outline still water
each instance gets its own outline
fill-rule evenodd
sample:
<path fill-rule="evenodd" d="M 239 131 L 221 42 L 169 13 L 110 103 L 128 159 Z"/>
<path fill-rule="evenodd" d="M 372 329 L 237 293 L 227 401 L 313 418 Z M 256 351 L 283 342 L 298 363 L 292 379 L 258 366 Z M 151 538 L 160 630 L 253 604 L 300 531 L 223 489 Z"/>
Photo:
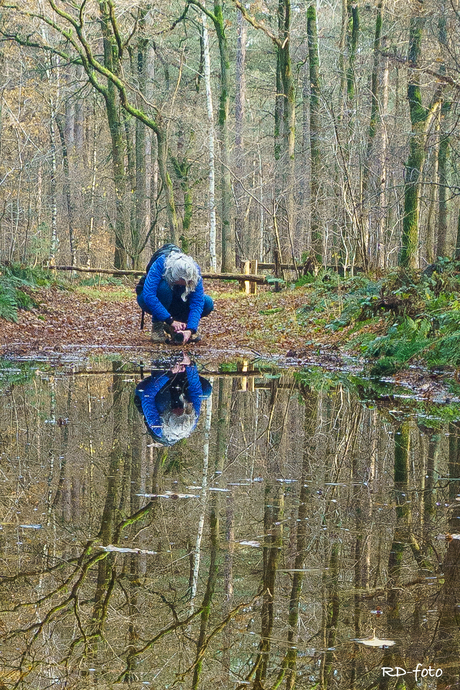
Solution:
<path fill-rule="evenodd" d="M 242 363 L 208 367 L 179 358 L 169 362 L 140 363 L 103 360 L 55 366 L 48 362 L 0 364 L 0 447 L 1 455 L 0 688 L 209 688 L 266 690 L 304 688 L 460 688 L 460 415 L 454 392 L 445 404 L 428 403 L 385 386 L 318 371 L 282 372 L 261 363 Z"/>

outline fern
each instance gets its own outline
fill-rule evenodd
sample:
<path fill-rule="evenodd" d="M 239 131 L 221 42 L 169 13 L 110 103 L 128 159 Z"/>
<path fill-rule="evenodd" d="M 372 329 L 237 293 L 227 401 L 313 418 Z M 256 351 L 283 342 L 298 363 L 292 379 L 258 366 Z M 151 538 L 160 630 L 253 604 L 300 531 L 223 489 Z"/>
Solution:
<path fill-rule="evenodd" d="M 10 321 L 17 322 L 18 316 L 18 309 L 23 309 L 28 310 L 36 306 L 36 303 L 30 295 L 23 289 L 33 290 L 36 284 L 36 276 L 34 276 L 35 269 L 27 269 L 15 264 L 10 264 L 6 266 L 1 266 L 0 277 L 0 318 Z"/>
<path fill-rule="evenodd" d="M 17 322 L 17 306 L 16 291 L 12 284 L 4 280 L 0 284 L 0 318 L 3 318 L 8 321 Z"/>

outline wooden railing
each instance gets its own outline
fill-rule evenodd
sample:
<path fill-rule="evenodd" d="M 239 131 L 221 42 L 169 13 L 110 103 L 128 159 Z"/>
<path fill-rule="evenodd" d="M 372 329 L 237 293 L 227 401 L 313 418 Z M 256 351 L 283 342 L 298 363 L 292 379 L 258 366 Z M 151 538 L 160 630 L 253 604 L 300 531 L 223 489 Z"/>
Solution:
<path fill-rule="evenodd" d="M 237 280 L 240 285 L 240 290 L 248 294 L 256 294 L 257 289 L 257 285 L 266 285 L 274 283 L 276 291 L 280 289 L 280 284 L 285 280 L 284 271 L 295 271 L 298 278 L 304 271 L 305 267 L 299 260 L 299 264 L 292 264 L 282 263 L 278 260 L 279 254 L 275 251 L 275 262 L 271 263 L 254 260 L 241 260 L 240 273 L 217 273 L 203 272 L 202 277 L 209 280 Z M 126 276 L 141 277 L 146 272 L 143 270 L 126 270 L 82 267 L 78 266 L 50 266 L 52 270 L 83 272 L 97 274 L 102 274 L 116 276 Z M 327 266 L 327 270 L 342 272 L 344 267 L 340 266 Z M 259 271 L 270 271 L 274 274 L 274 279 L 266 276 L 259 273 Z M 362 268 L 354 267 L 354 272 L 361 272 Z"/>

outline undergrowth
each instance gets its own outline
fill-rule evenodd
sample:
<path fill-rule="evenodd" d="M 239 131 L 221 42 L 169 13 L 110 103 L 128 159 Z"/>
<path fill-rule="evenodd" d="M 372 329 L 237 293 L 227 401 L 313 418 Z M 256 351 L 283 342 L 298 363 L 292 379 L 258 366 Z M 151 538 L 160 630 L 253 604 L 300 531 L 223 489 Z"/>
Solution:
<path fill-rule="evenodd" d="M 460 261 L 438 259 L 433 270 L 423 273 L 406 269 L 398 269 L 379 279 L 361 275 L 344 279 L 323 271 L 314 279 L 302 280 L 302 285 L 310 283 L 309 302 L 298 311 L 298 320 L 301 326 L 315 330 L 323 328 L 347 340 L 347 346 L 359 351 L 370 360 L 370 373 L 374 376 L 392 374 L 414 361 L 422 361 L 432 367 L 449 365 L 460 368 Z M 376 329 L 383 334 L 376 335 Z"/>
<path fill-rule="evenodd" d="M 19 309 L 29 310 L 37 306 L 37 304 L 32 295 L 34 291 L 37 287 L 48 286 L 54 282 L 51 272 L 40 268 L 28 268 L 18 264 L 8 264 L 6 265 L 0 265 L 0 318 L 10 321 L 17 322 L 18 314 Z"/>

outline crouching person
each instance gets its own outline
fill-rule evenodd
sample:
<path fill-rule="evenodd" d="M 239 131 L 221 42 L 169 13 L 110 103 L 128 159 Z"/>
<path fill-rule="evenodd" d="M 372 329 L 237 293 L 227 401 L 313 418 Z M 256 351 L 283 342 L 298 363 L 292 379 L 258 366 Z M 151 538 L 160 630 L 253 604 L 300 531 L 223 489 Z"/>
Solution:
<path fill-rule="evenodd" d="M 178 362 L 168 370 L 158 369 L 152 370 L 151 375 L 137 384 L 134 401 L 136 406 L 143 415 L 147 430 L 154 440 L 165 446 L 171 446 L 181 439 L 188 438 L 197 425 L 200 414 L 203 399 L 209 398 L 213 388 L 208 380 L 199 375 L 196 364 L 192 363 L 187 355 L 183 355 L 182 361 Z"/>
<path fill-rule="evenodd" d="M 186 255 L 173 245 L 166 245 L 154 255 L 154 259 L 148 269 L 142 289 L 137 296 L 138 303 L 142 310 L 152 315 L 152 342 L 165 342 L 165 330 L 171 337 L 171 342 L 186 343 L 191 340 L 199 340 L 198 329 L 200 320 L 203 316 L 207 316 L 214 308 L 212 299 L 204 293 L 203 283 L 199 267 L 191 256 Z"/>

